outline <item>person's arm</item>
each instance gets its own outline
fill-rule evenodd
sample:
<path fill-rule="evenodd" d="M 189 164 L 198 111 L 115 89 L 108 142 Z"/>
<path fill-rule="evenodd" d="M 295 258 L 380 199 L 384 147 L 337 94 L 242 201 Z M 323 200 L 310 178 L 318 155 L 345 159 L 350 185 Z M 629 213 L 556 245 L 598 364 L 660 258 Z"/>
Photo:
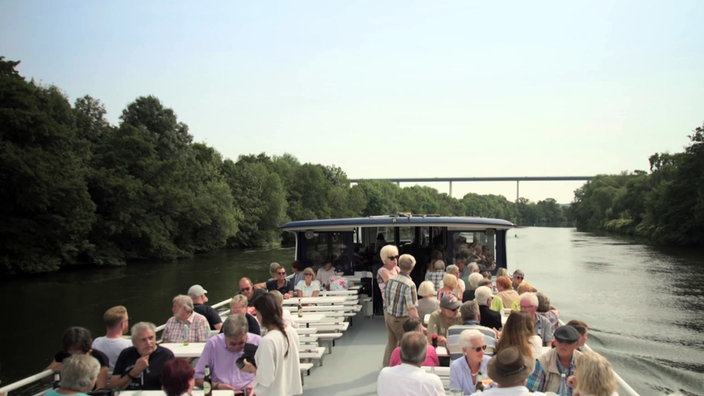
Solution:
<path fill-rule="evenodd" d="M 390 278 L 390 272 L 385 267 L 381 267 L 378 272 L 384 283 Z"/>
<path fill-rule="evenodd" d="M 103 389 L 107 388 L 108 371 L 108 367 L 106 365 L 105 367 L 101 367 L 99 372 L 97 378 L 95 386 L 96 389 Z"/>

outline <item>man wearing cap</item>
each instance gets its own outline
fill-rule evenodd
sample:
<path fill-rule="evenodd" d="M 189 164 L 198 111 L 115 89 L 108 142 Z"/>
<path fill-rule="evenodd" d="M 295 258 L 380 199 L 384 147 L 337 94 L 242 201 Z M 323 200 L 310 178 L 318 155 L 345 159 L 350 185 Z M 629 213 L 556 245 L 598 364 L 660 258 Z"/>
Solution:
<path fill-rule="evenodd" d="M 377 378 L 377 395 L 382 396 L 436 396 L 445 395 L 442 382 L 436 374 L 428 373 L 421 367 L 426 358 L 427 348 L 427 339 L 421 332 L 412 331 L 404 334 L 400 341 L 401 359 L 401 364 L 396 366 L 383 368 Z"/>
<path fill-rule="evenodd" d="M 561 326 L 554 332 L 555 346 L 556 347 L 545 353 L 538 359 L 533 372 L 528 379 L 526 386 L 532 391 L 552 392 L 556 392 L 560 386 L 561 374 L 565 374 L 565 379 L 574 374 L 575 365 L 575 360 L 582 353 L 577 350 L 580 333 L 573 326 Z M 572 395 L 572 388 L 568 388 L 568 395 Z"/>
<path fill-rule="evenodd" d="M 220 330 L 222 326 L 222 320 L 216 310 L 205 304 L 208 301 L 207 292 L 201 285 L 196 284 L 190 287 L 187 294 L 193 299 L 194 311 L 206 317 L 210 326 L 210 330 Z"/>
<path fill-rule="evenodd" d="M 518 347 L 512 346 L 503 349 L 496 355 L 490 359 L 487 365 L 487 370 L 489 378 L 495 382 L 498 386 L 484 391 L 481 395 L 492 396 L 516 396 L 545 395 L 541 392 L 537 392 L 531 393 L 525 385 L 527 379 L 534 367 L 534 360 L 529 356 L 522 356 Z"/>
<path fill-rule="evenodd" d="M 447 331 L 450 326 L 462 324 L 462 319 L 459 312 L 459 309 L 462 304 L 456 296 L 452 294 L 447 294 L 442 297 L 440 304 L 440 308 L 431 314 L 428 323 L 427 337 L 429 342 L 432 340 L 433 336 L 437 337 L 438 345 L 445 346 L 447 341 Z"/>

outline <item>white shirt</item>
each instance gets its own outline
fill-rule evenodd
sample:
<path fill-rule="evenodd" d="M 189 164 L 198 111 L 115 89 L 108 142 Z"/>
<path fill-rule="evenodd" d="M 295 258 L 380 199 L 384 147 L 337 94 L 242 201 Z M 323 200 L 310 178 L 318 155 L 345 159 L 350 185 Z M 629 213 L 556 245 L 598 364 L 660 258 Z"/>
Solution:
<path fill-rule="evenodd" d="M 128 339 L 124 338 L 109 338 L 104 335 L 93 340 L 92 348 L 102 352 L 109 358 L 109 375 L 112 373 L 117 359 L 121 351 L 126 348 L 132 346 L 132 342 Z"/>
<path fill-rule="evenodd" d="M 402 363 L 401 365 L 383 368 L 380 373 L 377 380 L 377 394 L 381 396 L 426 396 L 445 395 L 445 393 L 442 382 L 438 376 L 432 373 L 428 373 L 422 368 L 406 363 Z"/>
<path fill-rule="evenodd" d="M 512 387 L 501 388 L 497 387 L 491 388 L 482 392 L 476 392 L 471 395 L 473 396 L 535 396 L 546 395 L 542 392 L 531 392 L 524 386 L 516 386 Z"/>
<path fill-rule="evenodd" d="M 280 331 L 276 330 L 268 331 L 266 335 L 261 338 L 255 357 L 255 361 L 257 365 L 255 392 L 257 396 L 284 396 L 299 395 L 303 393 L 301 378 L 298 347 L 299 339 L 295 329 L 287 327 L 285 329 L 288 341 Z M 284 358 L 286 351 L 288 351 L 288 355 Z"/>
<path fill-rule="evenodd" d="M 312 296 L 314 291 L 320 291 L 320 282 L 317 280 L 312 280 L 310 286 L 306 285 L 305 280 L 300 280 L 296 286 L 295 284 L 295 290 L 301 290 L 302 292 L 302 296 L 305 297 L 310 297 Z"/>

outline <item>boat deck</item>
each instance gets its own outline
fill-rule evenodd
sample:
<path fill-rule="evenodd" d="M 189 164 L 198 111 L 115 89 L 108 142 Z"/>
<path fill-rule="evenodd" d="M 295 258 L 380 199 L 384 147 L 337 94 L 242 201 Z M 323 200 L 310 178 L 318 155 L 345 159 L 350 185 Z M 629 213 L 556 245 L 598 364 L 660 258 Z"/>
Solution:
<path fill-rule="evenodd" d="M 310 376 L 304 376 L 303 395 L 308 396 L 327 396 L 331 395 L 348 396 L 376 395 L 376 383 L 377 377 L 382 367 L 382 360 L 387 338 L 386 327 L 382 316 L 367 318 L 357 314 L 352 325 L 342 338 L 337 340 L 331 354 L 325 356 L 323 366 L 312 368 Z"/>

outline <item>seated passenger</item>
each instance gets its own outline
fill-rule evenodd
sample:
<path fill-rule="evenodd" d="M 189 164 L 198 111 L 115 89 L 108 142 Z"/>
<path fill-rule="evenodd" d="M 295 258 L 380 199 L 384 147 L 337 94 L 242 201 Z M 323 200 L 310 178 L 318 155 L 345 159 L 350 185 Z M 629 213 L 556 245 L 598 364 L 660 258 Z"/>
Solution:
<path fill-rule="evenodd" d="M 193 301 L 189 295 L 178 295 L 172 299 L 172 310 L 173 316 L 167 320 L 162 335 L 163 342 L 184 342 L 186 338 L 190 342 L 206 342 L 210 335 L 210 325 L 207 319 L 202 315 L 194 311 Z"/>
<path fill-rule="evenodd" d="M 219 334 L 208 341 L 196 366 L 196 385 L 202 388 L 206 364 L 210 369 L 212 390 L 228 390 L 239 391 L 252 388 L 256 375 L 239 370 L 236 362 L 245 354 L 245 345 L 259 345 L 260 336 L 248 332 L 247 321 L 243 315 L 229 315 L 223 325 L 223 333 Z"/>
<path fill-rule="evenodd" d="M 435 348 L 431 344 L 427 344 L 427 351 L 425 360 L 422 365 L 425 366 L 439 366 L 439 360 Z M 410 317 L 403 325 L 404 332 L 422 332 L 423 327 L 420 318 Z M 390 359 L 389 366 L 396 366 L 401 364 L 401 351 L 400 347 L 396 347 L 393 351 Z"/>
<path fill-rule="evenodd" d="M 480 324 L 483 326 L 500 330 L 502 326 L 501 315 L 499 312 L 495 311 L 490 308 L 494 298 L 491 289 L 485 286 L 480 286 L 475 290 L 476 300 L 480 310 Z"/>
<path fill-rule="evenodd" d="M 330 281 L 331 277 L 335 276 L 335 271 L 333 267 L 333 259 L 330 257 L 326 258 L 321 267 L 318 269 L 316 279 L 319 281 L 323 288 L 329 289 Z"/>
<path fill-rule="evenodd" d="M 513 272 L 512 281 L 512 286 L 514 290 L 518 291 L 518 288 L 520 284 L 524 281 L 525 274 L 522 270 L 518 269 L 517 269 Z M 519 294 L 521 294 L 520 292 L 519 290 Z"/>
<path fill-rule="evenodd" d="M 581 354 L 576 360 L 576 367 L 573 376 L 567 381 L 572 385 L 574 394 L 585 395 L 595 395 L 618 396 L 617 389 L 617 382 L 611 365 L 607 359 L 601 355 L 593 351 L 589 351 Z"/>
<path fill-rule="evenodd" d="M 63 396 L 67 395 L 78 396 L 87 396 L 87 392 L 94 390 L 100 369 L 101 371 L 100 363 L 91 356 L 82 354 L 67 356 L 61 367 L 60 373 L 61 377 L 58 389 L 53 389 L 48 391 L 44 396 Z"/>
<path fill-rule="evenodd" d="M 208 321 L 211 330 L 219 330 L 222 325 L 222 320 L 218 312 L 214 308 L 204 303 L 208 302 L 207 291 L 200 285 L 195 284 L 188 289 L 188 294 L 193 301 L 194 311 L 204 316 Z"/>
<path fill-rule="evenodd" d="M 480 317 L 478 304 L 474 301 L 467 301 L 461 305 L 460 312 L 463 324 L 450 326 L 447 331 L 447 350 L 450 355 L 450 359 L 453 360 L 462 356 L 462 348 L 460 342 L 460 334 L 465 330 L 473 329 L 478 331 L 484 335 L 485 339 L 484 341 L 487 346 L 493 348 L 499 335 L 496 330 L 480 325 L 479 319 Z"/>
<path fill-rule="evenodd" d="M 426 272 L 425 276 L 425 280 L 433 283 L 435 289 L 439 289 L 442 287 L 443 279 L 445 272 L 445 264 L 443 260 L 439 259 L 434 261 L 431 267 L 431 270 Z"/>
<path fill-rule="evenodd" d="M 117 306 L 109 308 L 102 317 L 106 327 L 106 335 L 94 339 L 91 347 L 105 353 L 109 360 L 108 376 L 112 374 L 116 360 L 122 350 L 132 345 L 129 339 L 121 337 L 128 331 L 128 314 L 125 306 Z"/>
<path fill-rule="evenodd" d="M 453 274 L 457 279 L 456 285 L 453 289 L 454 294 L 459 298 L 461 298 L 466 288 L 464 280 L 460 277 L 460 271 L 457 265 L 450 265 L 446 267 L 446 273 Z"/>
<path fill-rule="evenodd" d="M 422 364 L 425 360 L 425 356 L 427 352 L 427 341 L 424 335 L 419 332 L 408 332 L 403 335 L 400 342 L 402 365 L 391 367 L 384 367 L 379 374 L 377 380 L 377 394 L 380 396 L 406 396 L 429 395 L 443 395 L 445 394 L 442 382 L 438 376 L 427 372 L 421 368 Z"/>
<path fill-rule="evenodd" d="M 457 278 L 454 274 L 446 273 L 443 278 L 443 285 L 438 291 L 436 297 L 440 302 L 445 295 L 455 295 L 455 297 L 460 297 L 454 293 L 455 288 L 456 290 L 457 284 Z"/>
<path fill-rule="evenodd" d="M 179 358 L 167 361 L 164 365 L 161 375 L 162 388 L 166 396 L 176 396 L 191 395 L 194 387 L 194 368 L 184 359 Z"/>
<path fill-rule="evenodd" d="M 433 282 L 429 281 L 423 281 L 419 286 L 418 291 L 418 295 L 420 299 L 418 301 L 418 314 L 421 320 L 427 315 L 431 314 L 439 309 L 439 301 L 436 296 L 436 291 L 434 287 Z"/>
<path fill-rule="evenodd" d="M 319 294 L 321 287 L 321 283 L 315 279 L 315 273 L 312 268 L 308 267 L 303 270 L 303 280 L 299 281 L 295 286 L 297 297 L 315 297 Z"/>
<path fill-rule="evenodd" d="M 489 361 L 487 366 L 488 376 L 497 386 L 486 391 L 481 394 L 483 396 L 505 396 L 509 395 L 524 396 L 536 396 L 545 395 L 543 392 L 537 392 L 531 393 L 525 385 L 526 379 L 531 373 L 535 365 L 535 360 L 528 356 L 521 354 L 519 350 L 515 347 L 509 347 L 499 352 L 493 357 Z"/>
<path fill-rule="evenodd" d="M 481 274 L 476 272 L 470 274 L 468 280 L 469 286 L 463 294 L 462 299 L 463 302 L 475 300 L 475 291 L 479 284 L 479 282 L 484 279 Z"/>
<path fill-rule="evenodd" d="M 245 315 L 248 325 L 248 332 L 254 334 L 259 335 L 261 334 L 260 325 L 256 318 L 247 311 L 248 300 L 244 295 L 240 294 L 233 296 L 230 302 L 230 315 L 234 315 L 241 314 Z"/>
<path fill-rule="evenodd" d="M 280 292 L 285 300 L 293 296 L 294 291 L 294 287 L 291 282 L 286 276 L 286 271 L 283 266 L 279 266 L 275 273 L 275 278 L 266 282 L 266 287 L 268 291 L 276 290 Z"/>
<path fill-rule="evenodd" d="M 497 295 L 502 301 L 504 307 L 513 309 L 514 303 L 519 300 L 519 295 L 516 291 L 512 289 L 511 284 L 511 280 L 506 276 L 499 276 L 496 280 Z M 515 310 L 519 310 L 520 306 L 519 308 Z"/>
<path fill-rule="evenodd" d="M 473 329 L 463 330 L 459 337 L 460 344 L 462 348 L 463 357 L 455 360 L 450 364 L 450 389 L 462 389 L 465 394 L 471 394 L 477 390 L 477 385 L 487 373 L 487 367 L 490 357 L 484 353 L 487 347 L 483 333 Z"/>
<path fill-rule="evenodd" d="M 554 332 L 560 325 L 559 313 L 558 309 L 550 304 L 550 301 L 548 296 L 541 292 L 537 292 L 536 295 L 538 299 L 539 305 L 538 303 L 537 314 L 547 319 L 551 326 L 550 332 Z"/>
<path fill-rule="evenodd" d="M 580 320 L 571 320 L 565 324 L 569 325 L 575 328 L 580 334 L 580 339 L 578 342 L 578 350 L 581 351 L 583 346 L 587 343 L 588 337 L 588 325 L 584 322 Z"/>
<path fill-rule="evenodd" d="M 253 315 L 253 301 L 259 297 L 267 293 L 266 289 L 263 289 L 255 286 L 250 279 L 246 277 L 242 277 L 239 281 L 239 293 L 246 297 L 247 299 L 248 312 Z"/>
<path fill-rule="evenodd" d="M 537 315 L 538 299 L 535 293 L 525 293 L 520 295 L 520 312 L 527 312 L 531 317 L 532 322 L 533 320 L 535 334 L 541 338 L 543 347 L 551 345 L 553 338 L 553 333 L 550 331 L 551 325 L 549 321 L 541 316 Z"/>
<path fill-rule="evenodd" d="M 88 329 L 81 327 L 70 327 L 64 331 L 62 338 L 63 349 L 56 353 L 53 362 L 47 367 L 55 372 L 61 372 L 64 359 L 74 355 L 89 355 L 98 362 L 100 367 L 95 384 L 98 390 L 107 386 L 107 380 L 109 369 L 109 359 L 103 352 L 91 348 L 92 340 L 91 334 Z"/>
<path fill-rule="evenodd" d="M 542 339 L 536 335 L 533 328 L 533 322 L 528 313 L 522 312 L 512 312 L 509 316 L 501 332 L 501 336 L 497 342 L 494 354 L 498 353 L 501 350 L 512 346 L 518 348 L 524 356 L 531 356 L 535 359 L 539 358 L 542 353 Z"/>
<path fill-rule="evenodd" d="M 577 343 L 579 339 L 579 333 L 571 326 L 561 326 L 554 332 L 555 347 L 542 355 L 537 361 L 533 372 L 527 380 L 526 387 L 533 392 L 557 392 L 561 381 L 561 374 L 569 375 L 575 371 L 575 361 L 582 354 L 577 350 Z M 568 396 L 572 396 L 572 389 L 568 387 Z"/>
<path fill-rule="evenodd" d="M 447 294 L 441 298 L 440 309 L 439 309 L 431 314 L 428 324 L 427 332 L 428 342 L 431 342 L 434 335 L 437 337 L 437 345 L 446 346 L 447 336 L 447 330 L 450 326 L 460 324 L 462 323 L 462 319 L 460 316 L 458 310 L 462 303 L 452 294 Z"/>
<path fill-rule="evenodd" d="M 132 346 L 123 350 L 119 356 L 111 380 L 111 387 L 116 389 L 145 390 L 157 390 L 161 389 L 160 375 L 164 365 L 169 360 L 175 359 L 173 353 L 169 350 L 157 344 L 154 324 L 147 322 L 139 322 L 131 328 Z"/>

